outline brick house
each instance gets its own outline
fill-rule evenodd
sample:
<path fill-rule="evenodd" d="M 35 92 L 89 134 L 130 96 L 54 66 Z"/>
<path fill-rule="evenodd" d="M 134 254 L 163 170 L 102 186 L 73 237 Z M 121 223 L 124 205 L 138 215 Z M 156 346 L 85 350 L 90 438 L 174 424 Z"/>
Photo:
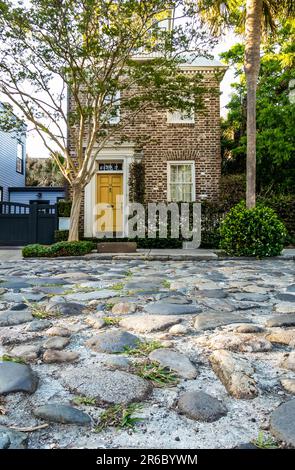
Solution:
<path fill-rule="evenodd" d="M 200 58 L 180 67 L 188 74 L 201 73 L 205 84 L 211 89 L 215 89 L 217 93 L 208 93 L 205 97 L 206 113 L 197 113 L 184 117 L 179 112 L 171 113 L 153 108 L 138 115 L 136 120 L 124 128 L 124 136 L 128 137 L 122 144 L 118 144 L 120 134 L 100 152 L 97 158 L 96 173 L 85 190 L 83 206 L 81 212 L 80 230 L 85 237 L 97 237 L 99 231 L 111 232 L 111 228 L 99 228 L 97 220 L 97 203 L 105 204 L 116 209 L 117 223 L 114 229 L 122 236 L 128 236 L 126 208 L 130 198 L 130 170 L 134 161 L 143 163 L 142 184 L 144 186 L 145 202 L 218 200 L 221 169 L 220 128 L 220 83 L 225 71 L 225 66 L 214 60 Z M 148 136 L 145 142 L 139 145 L 138 136 Z M 123 113 L 114 120 L 113 124 L 124 118 Z M 121 203 L 115 202 L 116 196 L 122 196 Z M 69 129 L 69 148 L 71 152 L 71 133 Z"/>

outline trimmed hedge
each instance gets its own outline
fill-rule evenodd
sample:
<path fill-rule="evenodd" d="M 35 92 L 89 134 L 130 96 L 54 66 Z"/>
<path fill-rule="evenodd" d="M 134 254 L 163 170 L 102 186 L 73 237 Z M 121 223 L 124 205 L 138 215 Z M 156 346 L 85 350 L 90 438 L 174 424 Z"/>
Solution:
<path fill-rule="evenodd" d="M 228 255 L 235 256 L 239 256 L 256 257 L 260 258 L 280 255 L 283 249 L 287 233 L 284 225 L 279 219 L 274 210 L 259 204 L 254 209 L 247 209 L 244 201 L 233 207 L 221 224 L 220 231 L 221 239 L 220 246 Z"/>
<path fill-rule="evenodd" d="M 34 244 L 24 247 L 22 251 L 23 257 L 27 258 L 32 257 L 52 257 L 75 256 L 81 256 L 91 252 L 95 248 L 95 244 L 91 241 L 78 241 L 70 242 L 62 241 L 49 246 L 42 245 L 38 244 Z"/>
<path fill-rule="evenodd" d="M 219 202 L 202 202 L 202 231 L 201 248 L 218 248 L 220 243 L 220 225 L 222 221 L 226 216 L 230 208 L 225 200 L 225 192 L 223 203 Z M 291 195 L 281 195 L 268 198 L 258 197 L 258 202 L 273 209 L 285 225 L 287 230 L 286 245 L 295 245 L 295 196 Z M 168 219 L 168 239 L 160 239 L 159 238 L 151 239 L 146 238 L 140 239 L 118 239 L 118 241 L 136 241 L 139 248 L 181 248 L 183 239 L 171 239 L 169 236 L 169 217 Z M 55 231 L 55 242 L 68 240 L 68 230 Z M 96 242 L 105 241 L 116 241 L 116 238 L 112 239 L 95 239 Z M 242 194 L 236 189 L 235 196 L 230 200 L 234 200 L 236 196 Z M 234 179 L 242 181 L 242 176 Z M 238 183 L 236 180 L 236 184 L 238 188 Z M 83 239 L 82 233 L 80 238 Z M 228 185 L 230 181 L 227 181 Z"/>
<path fill-rule="evenodd" d="M 71 201 L 61 200 L 57 203 L 58 212 L 58 216 L 61 217 L 70 217 L 72 202 Z"/>

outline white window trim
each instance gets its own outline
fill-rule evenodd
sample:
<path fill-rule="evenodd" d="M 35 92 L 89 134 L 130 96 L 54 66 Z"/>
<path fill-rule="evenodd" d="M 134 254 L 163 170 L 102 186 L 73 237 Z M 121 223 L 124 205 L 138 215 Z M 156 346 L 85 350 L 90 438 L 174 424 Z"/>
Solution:
<path fill-rule="evenodd" d="M 179 111 L 171 112 L 168 111 L 167 114 L 167 123 L 170 124 L 194 124 L 195 122 L 195 113 L 193 109 L 191 115 L 191 117 L 187 116 L 183 118 L 180 117 L 183 116 L 184 112 Z"/>
<path fill-rule="evenodd" d="M 171 198 L 170 184 L 171 174 L 171 166 L 174 165 L 191 165 L 192 169 L 192 202 L 196 200 L 196 189 L 195 168 L 195 161 L 193 160 L 177 160 L 173 161 L 167 161 L 167 201 L 172 203 Z"/>
<path fill-rule="evenodd" d="M 116 111 L 116 115 L 113 116 L 109 118 L 109 124 L 111 125 L 115 125 L 119 123 L 120 123 L 121 117 L 121 94 L 120 90 L 117 90 L 114 97 L 115 106 L 117 107 Z"/>

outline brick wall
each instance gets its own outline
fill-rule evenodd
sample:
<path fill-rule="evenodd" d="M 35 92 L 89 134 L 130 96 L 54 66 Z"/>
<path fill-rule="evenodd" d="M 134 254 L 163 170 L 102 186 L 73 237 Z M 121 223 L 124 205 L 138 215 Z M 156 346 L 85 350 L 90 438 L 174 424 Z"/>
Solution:
<path fill-rule="evenodd" d="M 133 122 L 129 122 L 122 132 L 132 142 L 136 142 L 137 150 L 140 149 L 145 166 L 145 196 L 146 202 L 167 201 L 167 161 L 182 160 L 195 160 L 196 190 L 196 199 L 217 200 L 219 193 L 219 185 L 221 170 L 220 125 L 220 108 L 219 81 L 214 71 L 202 71 L 204 82 L 208 88 L 215 88 L 215 93 L 208 92 L 205 96 L 205 111 L 195 113 L 195 124 L 168 124 L 166 111 L 150 108 L 139 114 Z M 69 134 L 69 151 L 74 152 L 72 144 L 72 130 Z M 121 111 L 121 120 L 124 121 L 124 111 Z M 120 138 L 120 132 L 117 132 L 115 139 Z M 81 222 L 81 230 L 83 226 L 83 212 Z"/>

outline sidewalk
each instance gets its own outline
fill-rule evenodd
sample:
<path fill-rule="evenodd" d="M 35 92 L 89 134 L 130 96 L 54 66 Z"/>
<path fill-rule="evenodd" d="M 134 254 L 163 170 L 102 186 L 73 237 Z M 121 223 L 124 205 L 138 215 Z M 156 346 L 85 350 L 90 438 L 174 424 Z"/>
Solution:
<path fill-rule="evenodd" d="M 22 247 L 16 247 L 8 246 L 10 247 L 0 246 L 0 262 L 11 261 L 19 261 L 23 259 L 22 256 Z"/>
<path fill-rule="evenodd" d="M 196 261 L 217 260 L 244 259 L 242 258 L 233 258 L 224 256 L 220 250 L 198 249 L 190 250 L 192 249 L 138 249 L 136 253 L 93 253 L 83 256 L 56 258 L 56 260 L 68 259 L 101 260 L 128 260 L 169 261 Z M 21 247 L 0 247 L 0 262 L 12 261 L 22 261 Z M 282 255 L 274 258 L 273 259 L 295 260 L 295 249 L 284 249 Z M 243 258 L 245 259 L 252 259 L 254 258 Z"/>

